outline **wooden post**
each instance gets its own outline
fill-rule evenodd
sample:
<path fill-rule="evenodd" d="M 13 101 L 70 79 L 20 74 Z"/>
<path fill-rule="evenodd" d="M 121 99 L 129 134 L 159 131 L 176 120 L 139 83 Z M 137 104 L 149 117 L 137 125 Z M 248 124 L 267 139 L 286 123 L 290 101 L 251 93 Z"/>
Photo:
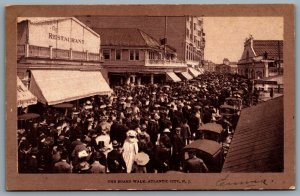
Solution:
<path fill-rule="evenodd" d="M 49 46 L 50 54 L 49 55 L 51 60 L 53 57 L 53 47 L 51 46 Z"/>

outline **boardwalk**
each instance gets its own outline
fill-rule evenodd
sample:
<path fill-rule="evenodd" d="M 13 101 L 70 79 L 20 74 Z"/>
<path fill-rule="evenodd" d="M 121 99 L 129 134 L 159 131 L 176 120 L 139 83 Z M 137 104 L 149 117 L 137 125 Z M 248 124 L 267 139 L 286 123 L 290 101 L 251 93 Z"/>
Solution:
<path fill-rule="evenodd" d="M 224 164 L 222 172 L 279 172 L 283 171 L 283 100 L 283 96 L 281 96 L 249 108 L 244 109 L 241 114 L 237 128 Z"/>

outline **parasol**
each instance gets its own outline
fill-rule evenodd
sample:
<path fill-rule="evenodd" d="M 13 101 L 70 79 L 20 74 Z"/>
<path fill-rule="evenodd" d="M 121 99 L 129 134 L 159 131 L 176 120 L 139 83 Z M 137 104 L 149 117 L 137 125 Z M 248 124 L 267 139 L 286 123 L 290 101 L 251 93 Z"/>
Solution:
<path fill-rule="evenodd" d="M 135 156 L 134 160 L 137 164 L 138 165 L 142 166 L 146 165 L 149 161 L 150 160 L 148 155 L 147 154 L 143 152 L 140 152 Z"/>

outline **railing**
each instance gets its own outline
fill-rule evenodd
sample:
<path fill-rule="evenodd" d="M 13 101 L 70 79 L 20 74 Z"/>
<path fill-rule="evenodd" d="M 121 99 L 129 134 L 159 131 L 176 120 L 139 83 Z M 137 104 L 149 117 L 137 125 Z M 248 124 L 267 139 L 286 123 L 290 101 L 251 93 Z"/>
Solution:
<path fill-rule="evenodd" d="M 17 45 L 17 55 L 18 57 L 25 56 L 25 45 Z"/>
<path fill-rule="evenodd" d="M 26 57 L 44 58 L 55 59 L 71 60 L 92 61 L 100 61 L 101 59 L 100 53 L 90 53 L 87 51 L 76 51 L 70 50 L 58 49 L 50 47 L 45 47 L 30 45 L 26 44 L 28 45 L 18 45 L 17 48 L 17 57 L 19 58 L 23 56 Z"/>
<path fill-rule="evenodd" d="M 31 57 L 35 57 L 50 58 L 50 52 L 49 48 L 36 46 L 29 45 L 29 56 Z M 26 46 L 25 49 L 26 51 Z"/>
<path fill-rule="evenodd" d="M 53 54 L 52 58 L 57 59 L 70 59 L 70 50 L 54 49 L 52 51 L 52 56 Z"/>
<path fill-rule="evenodd" d="M 86 59 L 86 53 L 85 52 L 73 51 L 72 52 L 72 58 L 75 60 L 81 60 Z"/>
<path fill-rule="evenodd" d="M 147 65 L 150 66 L 179 66 L 186 67 L 186 65 L 183 61 L 175 60 L 171 60 L 155 59 L 146 59 L 145 61 L 146 67 Z"/>
<path fill-rule="evenodd" d="M 88 53 L 88 59 L 91 61 L 100 61 L 100 54 L 94 53 Z"/>

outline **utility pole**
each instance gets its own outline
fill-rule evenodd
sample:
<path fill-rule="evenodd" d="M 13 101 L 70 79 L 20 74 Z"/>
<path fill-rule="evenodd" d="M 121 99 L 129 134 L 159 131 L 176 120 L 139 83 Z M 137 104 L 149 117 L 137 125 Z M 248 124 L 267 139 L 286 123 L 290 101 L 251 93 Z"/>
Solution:
<path fill-rule="evenodd" d="M 167 54 L 166 50 L 167 38 L 167 16 L 165 16 L 165 24 L 164 39 L 164 60 L 166 60 L 166 56 Z"/>

